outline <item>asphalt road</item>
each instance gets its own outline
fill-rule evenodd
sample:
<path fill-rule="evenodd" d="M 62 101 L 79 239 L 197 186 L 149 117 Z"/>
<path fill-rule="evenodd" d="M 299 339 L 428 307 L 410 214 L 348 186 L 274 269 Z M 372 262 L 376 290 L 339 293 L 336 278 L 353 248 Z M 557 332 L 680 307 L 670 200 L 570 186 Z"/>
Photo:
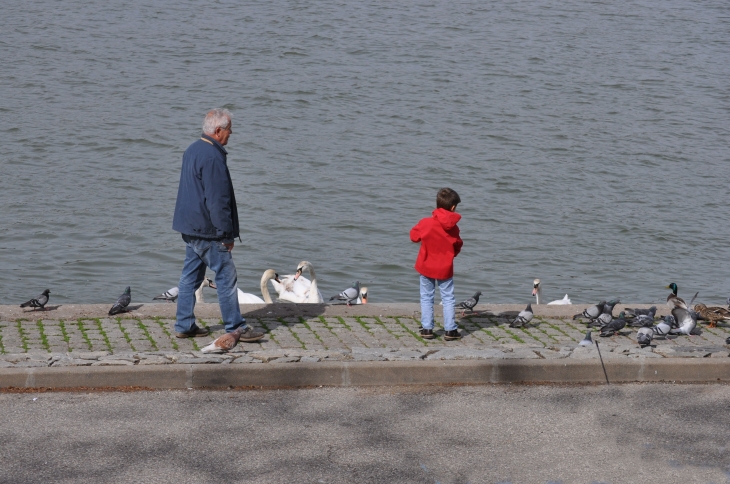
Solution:
<path fill-rule="evenodd" d="M 209 482 L 316 483 L 380 482 L 567 483 L 725 483 L 730 482 L 730 411 L 730 385 L 631 384 L 604 386 L 522 386 L 327 388 L 271 391 L 172 391 L 124 393 L 0 393 L 0 482 L 191 483 Z"/>

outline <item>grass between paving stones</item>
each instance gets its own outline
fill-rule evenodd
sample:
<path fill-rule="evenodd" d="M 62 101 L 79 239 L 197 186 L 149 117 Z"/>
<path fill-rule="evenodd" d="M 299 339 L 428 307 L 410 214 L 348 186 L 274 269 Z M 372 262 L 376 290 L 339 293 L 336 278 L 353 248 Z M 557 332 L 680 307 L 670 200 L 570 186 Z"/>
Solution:
<path fill-rule="evenodd" d="M 548 322 L 548 326 L 562 334 L 573 341 L 575 341 L 575 339 L 569 335 L 558 326 L 555 325 L 555 324 Z"/>
<path fill-rule="evenodd" d="M 389 330 L 385 324 L 381 321 L 379 317 L 374 317 L 373 319 L 375 320 L 377 324 L 381 325 L 386 331 L 389 334 L 397 340 L 401 337 L 397 335 Z"/>
<path fill-rule="evenodd" d="M 158 351 L 158 347 L 156 342 L 152 337 L 149 332 L 147 327 L 142 323 L 142 320 L 137 320 L 138 322 L 138 327 L 142 330 L 144 334 L 146 339 L 150 342 L 152 347 L 154 351 Z M 106 338 L 105 336 L 105 340 L 106 342 Z"/>
<path fill-rule="evenodd" d="M 288 326 L 290 325 L 282 320 L 282 324 L 286 326 L 289 330 L 292 335 L 302 347 L 302 348 L 306 350 L 307 349 L 305 344 L 299 337 L 295 331 L 294 332 L 293 326 Z M 301 324 L 304 318 L 300 317 L 299 320 L 299 324 Z M 293 325 L 298 323 L 292 323 Z"/>
<path fill-rule="evenodd" d="M 160 326 L 162 330 L 170 340 L 171 342 L 172 348 L 177 351 L 179 348 L 175 340 L 167 328 L 164 322 L 162 322 L 161 318 L 157 317 L 159 318 L 155 318 L 155 320 Z"/>
<path fill-rule="evenodd" d="M 80 332 L 88 347 L 89 351 L 93 350 L 93 346 L 87 334 L 86 329 L 81 319 L 80 319 L 76 321 L 76 322 Z"/>
<path fill-rule="evenodd" d="M 43 322 L 40 318 L 36 323 L 39 330 L 40 334 L 41 343 L 45 350 L 50 352 L 50 347 L 48 342 L 47 337 L 45 334 Z"/>
<path fill-rule="evenodd" d="M 322 346 L 326 348 L 326 346 L 323 341 L 320 337 L 311 327 L 305 319 L 301 318 L 300 317 L 303 326 L 309 330 L 322 345 Z"/>
<path fill-rule="evenodd" d="M 543 322 L 544 323 L 548 326 L 552 326 L 544 320 L 542 318 L 538 317 L 537 319 L 539 320 L 541 324 L 537 327 L 538 330 L 544 334 L 551 340 L 556 343 L 560 343 L 559 342 L 556 338 L 545 331 L 542 327 Z"/>
<path fill-rule="evenodd" d="M 66 330 L 65 321 L 63 320 L 59 320 L 59 326 L 61 330 L 64 342 L 69 346 L 69 345 L 70 343 L 70 338 Z M 68 351 L 72 351 L 74 349 L 70 347 L 69 347 Z"/>
<path fill-rule="evenodd" d="M 132 350 L 137 351 L 135 347 L 133 346 L 131 338 L 121 323 L 121 318 L 116 318 L 117 324 L 123 336 Z"/>
<path fill-rule="evenodd" d="M 28 340 L 27 336 L 25 332 L 22 327 L 22 322 L 27 320 L 22 319 L 18 319 L 17 321 L 16 319 L 18 332 L 21 339 L 22 345 L 21 345 L 24 350 L 26 353 L 29 351 Z"/>
<path fill-rule="evenodd" d="M 542 342 L 529 331 L 524 327 L 520 327 L 519 329 L 528 336 L 538 342 L 542 345 L 544 346 L 544 343 Z"/>
<path fill-rule="evenodd" d="M 403 327 L 406 332 L 410 334 L 416 339 L 423 344 L 427 346 L 428 346 L 429 342 L 429 341 L 422 338 L 419 333 L 412 330 L 400 320 L 400 317 L 395 317 L 396 322 L 402 327 Z M 410 318 L 408 319 L 412 319 L 415 323 L 415 319 Z M 420 326 L 420 323 L 417 325 Z"/>
<path fill-rule="evenodd" d="M 582 328 L 578 328 L 571 322 L 565 321 L 566 326 L 570 327 L 572 329 L 581 333 L 587 329 L 590 329 L 592 333 L 592 329 L 591 328 L 587 328 L 587 326 Z"/>
<path fill-rule="evenodd" d="M 524 345 L 525 341 L 517 335 L 512 332 L 509 328 L 504 328 L 504 330 L 511 338 L 520 343 Z"/>
<path fill-rule="evenodd" d="M 342 317 L 338 316 L 337 317 L 337 318 L 342 325 L 350 331 L 352 331 L 352 329 L 345 321 Z"/>
<path fill-rule="evenodd" d="M 277 341 L 272 332 L 272 331 L 264 321 L 265 320 L 259 320 L 259 323 L 266 332 L 268 334 L 268 338 L 279 346 L 281 347 L 281 344 Z"/>
<path fill-rule="evenodd" d="M 92 320 L 94 320 L 106 346 L 108 350 L 108 351 L 113 352 L 113 347 L 112 349 L 111 343 L 107 335 L 103 329 L 102 326 L 100 318 L 96 318 Z"/>
<path fill-rule="evenodd" d="M 3 342 L 2 333 L 1 329 L 7 327 L 6 325 L 0 325 L 0 354 L 5 354 L 5 350 Z"/>
<path fill-rule="evenodd" d="M 342 342 L 338 336 L 333 332 L 331 327 L 330 326 L 327 322 L 324 316 L 319 316 L 319 318 L 322 323 L 325 327 L 338 341 Z M 326 345 L 325 348 L 329 349 Z"/>
<path fill-rule="evenodd" d="M 500 341 L 498 340 L 502 339 L 496 336 L 490 331 L 486 328 L 482 327 L 481 330 L 491 337 L 493 339 L 496 341 Z"/>

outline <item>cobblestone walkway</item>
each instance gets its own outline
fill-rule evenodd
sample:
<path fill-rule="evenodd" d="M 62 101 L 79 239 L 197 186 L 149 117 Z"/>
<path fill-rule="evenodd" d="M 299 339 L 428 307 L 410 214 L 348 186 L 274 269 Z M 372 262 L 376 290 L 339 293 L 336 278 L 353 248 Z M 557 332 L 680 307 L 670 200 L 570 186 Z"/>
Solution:
<path fill-rule="evenodd" d="M 220 320 L 199 320 L 214 332 L 210 338 L 179 339 L 174 336 L 173 320 L 161 318 L 118 318 L 63 320 L 30 320 L 0 321 L 0 368 L 46 366 L 133 365 L 181 363 L 285 363 L 331 361 L 344 361 L 522 358 L 526 359 L 597 358 L 596 347 L 581 347 L 576 344 L 585 336 L 586 326 L 579 321 L 536 317 L 527 329 L 511 329 L 504 318 L 480 315 L 460 319 L 460 327 L 464 337 L 459 341 L 444 341 L 439 330 L 435 340 L 424 340 L 418 335 L 419 321 L 411 317 L 336 317 L 249 319 L 250 324 L 267 332 L 266 338 L 257 343 L 240 343 L 231 353 L 220 355 L 205 355 L 198 350 L 224 332 Z M 636 329 L 626 327 L 620 336 L 600 338 L 594 330 L 594 339 L 599 341 L 603 358 L 729 357 L 730 347 L 724 343 L 730 335 L 730 325 L 716 328 L 698 327 L 698 335 L 655 339 L 652 347 L 642 349 L 636 344 Z"/>

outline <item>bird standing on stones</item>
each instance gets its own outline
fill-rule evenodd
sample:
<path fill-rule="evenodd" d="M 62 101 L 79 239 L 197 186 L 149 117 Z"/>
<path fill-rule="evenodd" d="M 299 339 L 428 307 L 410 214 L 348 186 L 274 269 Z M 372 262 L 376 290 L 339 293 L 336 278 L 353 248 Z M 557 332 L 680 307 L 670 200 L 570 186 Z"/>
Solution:
<path fill-rule="evenodd" d="M 653 306 L 649 309 L 631 308 L 625 308 L 626 318 L 633 318 L 637 317 L 641 315 L 655 315 L 657 310 L 657 306 Z"/>
<path fill-rule="evenodd" d="M 601 331 L 600 336 L 603 337 L 613 336 L 614 335 L 626 326 L 625 313 L 621 312 L 618 317 L 619 318 L 614 319 L 609 323 L 601 327 Z"/>
<path fill-rule="evenodd" d="M 359 281 L 355 281 L 352 286 L 339 293 L 338 295 L 330 297 L 330 301 L 334 300 L 345 301 L 349 307 L 354 302 L 360 297 L 360 285 Z"/>
<path fill-rule="evenodd" d="M 658 324 L 652 327 L 652 330 L 656 336 L 665 336 L 669 333 L 676 323 L 674 317 L 671 315 L 666 315 L 664 319 L 660 320 Z"/>
<path fill-rule="evenodd" d="M 175 302 L 178 297 L 179 293 L 179 288 L 176 286 L 153 298 L 153 300 L 162 300 L 170 302 Z"/>
<path fill-rule="evenodd" d="M 30 307 L 35 309 L 40 308 L 41 310 L 45 310 L 45 306 L 48 302 L 49 298 L 50 290 L 46 288 L 40 295 L 35 298 L 28 301 L 20 305 L 21 308 Z"/>
<path fill-rule="evenodd" d="M 694 305 L 694 311 L 698 313 L 699 318 L 709 322 L 708 326 L 712 328 L 716 327 L 718 322 L 730 320 L 730 310 L 720 307 L 708 307 L 702 303 Z"/>
<path fill-rule="evenodd" d="M 591 321 L 595 320 L 603 311 L 606 301 L 602 301 L 597 304 L 589 307 L 584 310 L 581 314 L 577 314 L 573 316 L 573 320 L 583 317 L 588 319 Z"/>
<path fill-rule="evenodd" d="M 213 342 L 201 349 L 201 353 L 221 353 L 229 351 L 237 345 L 244 330 L 241 326 L 231 333 L 227 333 L 217 338 Z"/>
<path fill-rule="evenodd" d="M 591 332 L 590 330 L 586 332 L 586 335 L 583 340 L 582 339 L 579 343 L 580 346 L 591 346 L 593 345 L 593 341 L 591 336 Z"/>
<path fill-rule="evenodd" d="M 697 313 L 691 310 L 677 307 L 672 310 L 672 315 L 676 321 L 678 328 L 674 329 L 669 332 L 672 334 L 681 334 L 690 335 L 696 327 L 697 321 Z"/>
<path fill-rule="evenodd" d="M 653 323 L 653 319 L 650 321 L 646 321 L 642 327 L 637 331 L 637 341 L 639 345 L 643 348 L 649 345 L 653 339 L 654 335 Z"/>
<path fill-rule="evenodd" d="M 477 305 L 479 298 L 482 295 L 481 291 L 477 291 L 474 296 L 461 302 L 456 305 L 463 309 L 462 315 L 464 317 L 466 309 L 473 313 L 473 308 Z"/>
<path fill-rule="evenodd" d="M 672 289 L 672 293 L 667 296 L 667 305 L 673 308 L 677 308 L 688 309 L 691 305 L 689 307 L 683 299 L 678 297 L 678 287 L 676 283 L 672 282 L 666 288 Z M 693 300 L 697 297 L 698 292 L 693 298 Z"/>
<path fill-rule="evenodd" d="M 521 311 L 515 319 L 515 320 L 510 323 L 509 327 L 514 328 L 518 327 L 522 327 L 529 323 L 533 318 L 534 315 L 531 307 L 531 303 L 527 305 L 525 310 Z"/>
<path fill-rule="evenodd" d="M 121 313 L 126 311 L 127 306 L 131 303 L 131 290 L 130 286 L 127 286 L 123 294 L 119 296 L 116 302 L 108 312 L 109 315 L 113 315 Z"/>
<path fill-rule="evenodd" d="M 653 306 L 648 310 L 648 313 L 644 313 L 634 314 L 633 320 L 629 324 L 629 326 L 636 327 L 643 327 L 648 322 L 650 326 L 653 325 L 654 320 L 657 308 Z"/>

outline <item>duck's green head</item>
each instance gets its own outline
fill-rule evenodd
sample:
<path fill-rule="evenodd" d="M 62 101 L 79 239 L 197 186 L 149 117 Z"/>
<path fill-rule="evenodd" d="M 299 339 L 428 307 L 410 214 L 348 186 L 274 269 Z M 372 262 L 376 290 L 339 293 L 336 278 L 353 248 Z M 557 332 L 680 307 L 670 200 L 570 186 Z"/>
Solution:
<path fill-rule="evenodd" d="M 676 283 L 673 282 L 666 286 L 666 288 L 671 289 L 674 295 L 677 296 L 678 291 L 678 287 Z"/>

